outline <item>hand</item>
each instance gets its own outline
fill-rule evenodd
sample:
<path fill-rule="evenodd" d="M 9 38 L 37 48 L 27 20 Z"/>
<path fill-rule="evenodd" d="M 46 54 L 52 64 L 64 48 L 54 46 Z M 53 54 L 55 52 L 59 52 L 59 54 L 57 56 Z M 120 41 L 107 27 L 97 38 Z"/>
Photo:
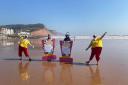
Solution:
<path fill-rule="evenodd" d="M 87 51 L 89 48 L 84 49 Z"/>
<path fill-rule="evenodd" d="M 34 48 L 34 45 L 31 47 Z"/>

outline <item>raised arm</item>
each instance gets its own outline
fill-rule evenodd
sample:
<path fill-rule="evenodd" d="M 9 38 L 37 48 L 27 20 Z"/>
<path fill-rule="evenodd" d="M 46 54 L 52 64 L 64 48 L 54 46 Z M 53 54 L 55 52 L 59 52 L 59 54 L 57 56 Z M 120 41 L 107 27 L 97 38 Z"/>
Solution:
<path fill-rule="evenodd" d="M 103 39 L 103 38 L 106 34 L 108 32 L 106 32 L 99 38 Z"/>
<path fill-rule="evenodd" d="M 34 48 L 34 44 L 33 46 L 32 43 L 31 44 L 30 40 L 28 44 L 33 48 Z"/>

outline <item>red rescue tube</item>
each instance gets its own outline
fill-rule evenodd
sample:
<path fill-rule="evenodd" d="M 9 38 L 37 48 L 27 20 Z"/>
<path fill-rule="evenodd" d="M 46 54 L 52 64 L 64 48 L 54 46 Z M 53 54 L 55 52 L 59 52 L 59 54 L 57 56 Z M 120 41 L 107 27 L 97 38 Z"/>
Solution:
<path fill-rule="evenodd" d="M 56 55 L 52 54 L 46 54 L 48 55 L 44 55 L 42 58 L 42 60 L 47 61 L 51 60 L 55 60 L 56 59 Z"/>
<path fill-rule="evenodd" d="M 69 57 L 60 57 L 59 60 L 61 62 L 69 63 L 73 63 L 73 58 Z"/>

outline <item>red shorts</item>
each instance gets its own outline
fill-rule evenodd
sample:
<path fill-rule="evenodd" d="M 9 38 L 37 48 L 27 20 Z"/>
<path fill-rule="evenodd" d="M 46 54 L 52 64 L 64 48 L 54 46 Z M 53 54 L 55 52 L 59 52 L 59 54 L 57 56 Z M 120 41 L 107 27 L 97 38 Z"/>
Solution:
<path fill-rule="evenodd" d="M 19 57 L 22 57 L 22 52 L 24 52 L 25 56 L 28 57 L 29 57 L 29 55 L 28 48 L 26 48 L 19 46 Z"/>
<path fill-rule="evenodd" d="M 92 60 L 95 55 L 97 61 L 99 61 L 101 52 L 102 51 L 102 47 L 94 47 L 96 48 L 92 48 L 91 51 L 91 55 L 89 60 Z"/>

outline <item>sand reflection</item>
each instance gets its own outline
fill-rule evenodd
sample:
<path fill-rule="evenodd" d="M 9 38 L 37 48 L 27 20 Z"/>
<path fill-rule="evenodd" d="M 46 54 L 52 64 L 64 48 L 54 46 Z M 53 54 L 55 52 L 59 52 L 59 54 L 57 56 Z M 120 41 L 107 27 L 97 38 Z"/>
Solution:
<path fill-rule="evenodd" d="M 102 82 L 99 68 L 97 65 L 96 68 L 92 67 L 93 66 L 88 66 L 91 76 L 90 80 L 91 79 L 90 83 L 91 81 L 91 85 L 102 85 Z"/>
<path fill-rule="evenodd" d="M 19 70 L 20 78 L 23 80 L 27 80 L 31 77 L 30 76 L 28 72 L 29 61 L 28 63 L 28 61 L 24 63 L 25 62 L 19 61 Z"/>
<path fill-rule="evenodd" d="M 61 66 L 60 79 L 60 83 L 61 81 L 62 85 L 72 85 L 72 73 L 71 68 L 72 70 L 72 65 L 70 64 L 64 64 L 62 63 L 60 64 Z"/>
<path fill-rule="evenodd" d="M 43 75 L 43 80 L 42 80 L 44 85 L 55 85 L 55 81 L 56 77 L 55 79 L 55 73 L 56 63 L 48 62 L 42 62 L 43 72 L 42 71 Z"/>

